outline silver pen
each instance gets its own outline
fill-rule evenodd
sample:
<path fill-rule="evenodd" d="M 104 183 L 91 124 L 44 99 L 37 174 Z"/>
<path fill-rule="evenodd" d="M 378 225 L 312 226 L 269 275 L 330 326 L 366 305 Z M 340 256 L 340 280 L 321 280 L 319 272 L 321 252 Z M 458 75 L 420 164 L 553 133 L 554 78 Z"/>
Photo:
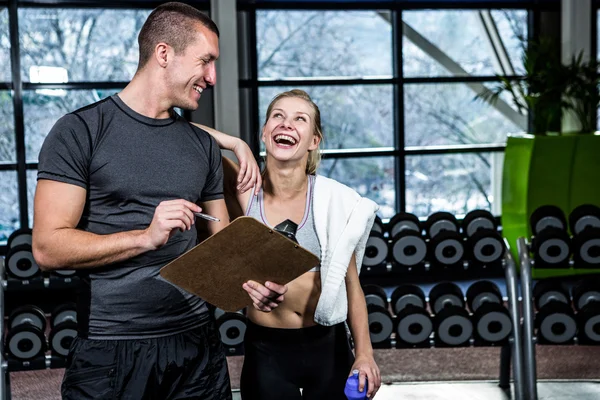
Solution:
<path fill-rule="evenodd" d="M 211 221 L 219 222 L 221 220 L 217 218 L 203 213 L 198 212 L 194 212 L 194 215 L 201 218 Z"/>

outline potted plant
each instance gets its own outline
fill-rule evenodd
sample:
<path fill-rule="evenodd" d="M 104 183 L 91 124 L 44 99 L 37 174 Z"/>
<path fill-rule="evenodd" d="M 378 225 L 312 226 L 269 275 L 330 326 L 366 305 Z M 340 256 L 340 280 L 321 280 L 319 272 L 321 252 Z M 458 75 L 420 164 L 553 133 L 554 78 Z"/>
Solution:
<path fill-rule="evenodd" d="M 521 237 L 531 237 L 529 218 L 533 211 L 543 205 L 552 204 L 560 207 L 567 216 L 579 204 L 600 204 L 600 137 L 595 131 L 596 122 L 594 116 L 599 103 L 598 86 L 600 82 L 595 61 L 588 62 L 583 60 L 583 54 L 576 55 L 567 65 L 560 61 L 560 47 L 550 40 L 544 39 L 536 42 L 529 42 L 523 51 L 524 78 L 516 81 L 500 78 L 500 84 L 477 97 L 492 103 L 502 94 L 509 94 L 516 108 L 523 113 L 529 112 L 532 117 L 528 133 L 512 134 L 508 135 L 504 162 L 502 184 L 502 220 L 503 232 L 516 256 L 516 238 Z M 590 272 L 591 271 L 570 270 L 534 271 L 534 278 Z M 577 129 L 562 132 L 561 123 L 566 117 L 574 120 Z"/>

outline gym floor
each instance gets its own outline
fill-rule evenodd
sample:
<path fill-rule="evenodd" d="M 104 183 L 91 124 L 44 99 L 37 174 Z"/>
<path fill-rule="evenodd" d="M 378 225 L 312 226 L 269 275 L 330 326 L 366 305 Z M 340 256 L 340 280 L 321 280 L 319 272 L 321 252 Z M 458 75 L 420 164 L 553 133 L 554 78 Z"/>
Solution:
<path fill-rule="evenodd" d="M 379 349 L 375 351 L 376 358 L 381 370 L 384 383 L 376 399 L 383 400 L 399 399 L 408 400 L 503 400 L 510 399 L 497 385 L 499 366 L 499 348 L 464 348 L 399 350 L 395 349 Z M 538 378 L 538 396 L 540 400 L 600 400 L 600 346 L 537 346 L 536 351 Z M 11 391 L 13 400 L 60 400 L 59 390 L 63 369 L 11 373 Z M 237 356 L 228 358 L 232 385 L 234 389 L 234 399 L 239 399 L 239 378 L 243 357 Z"/>

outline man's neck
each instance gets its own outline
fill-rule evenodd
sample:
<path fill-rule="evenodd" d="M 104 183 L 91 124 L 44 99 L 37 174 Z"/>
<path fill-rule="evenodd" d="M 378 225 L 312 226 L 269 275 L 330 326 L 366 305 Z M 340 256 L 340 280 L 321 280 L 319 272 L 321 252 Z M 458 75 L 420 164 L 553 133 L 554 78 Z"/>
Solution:
<path fill-rule="evenodd" d="M 164 97 L 165 90 L 160 84 L 161 80 L 156 77 L 152 77 L 146 72 L 142 72 L 138 71 L 130 83 L 118 94 L 121 100 L 129 107 L 136 112 L 147 117 L 157 119 L 165 119 L 171 117 L 171 103 Z M 155 84 L 158 82 L 158 86 Z"/>

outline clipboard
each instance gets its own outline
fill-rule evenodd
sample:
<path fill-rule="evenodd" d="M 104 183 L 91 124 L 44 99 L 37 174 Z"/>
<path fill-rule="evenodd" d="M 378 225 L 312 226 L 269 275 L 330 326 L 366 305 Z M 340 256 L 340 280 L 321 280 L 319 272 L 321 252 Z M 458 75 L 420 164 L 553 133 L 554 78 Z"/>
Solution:
<path fill-rule="evenodd" d="M 225 228 L 166 265 L 160 270 L 160 274 L 164 279 L 185 290 L 200 297 L 215 306 L 229 312 L 234 312 L 251 305 L 252 301 L 241 285 L 251 279 L 262 284 L 269 281 L 281 284 L 286 284 L 318 265 L 320 258 L 283 235 L 253 218 L 244 216 L 236 219 Z"/>

